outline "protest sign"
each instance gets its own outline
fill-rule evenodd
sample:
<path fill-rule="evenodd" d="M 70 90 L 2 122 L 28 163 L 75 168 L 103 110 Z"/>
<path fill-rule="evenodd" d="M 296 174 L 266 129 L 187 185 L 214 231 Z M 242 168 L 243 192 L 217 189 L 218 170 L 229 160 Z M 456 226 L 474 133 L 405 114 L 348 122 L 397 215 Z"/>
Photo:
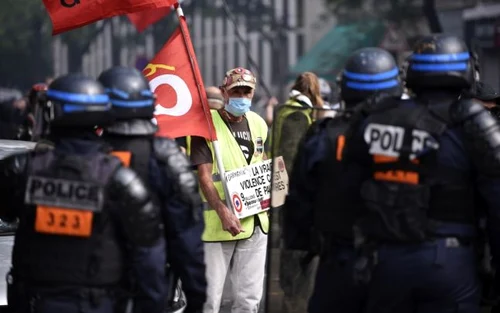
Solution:
<path fill-rule="evenodd" d="M 240 219 L 266 211 L 271 208 L 271 181 L 273 177 L 271 160 L 267 160 L 262 162 L 247 166 L 241 169 L 226 172 L 226 179 L 227 189 L 235 215 Z M 282 171 L 279 175 L 274 175 L 274 179 L 279 179 L 272 184 L 275 186 L 286 186 L 285 195 L 288 185 L 288 175 L 281 175 Z M 280 157 L 275 160 L 279 159 L 283 162 L 282 158 Z M 286 182 L 282 180 L 286 177 Z M 283 203 L 276 205 L 277 207 Z M 286 174 L 286 169 L 283 170 Z"/>
<path fill-rule="evenodd" d="M 272 185 L 271 203 L 271 207 L 274 208 L 281 206 L 285 203 L 285 200 L 289 189 L 288 185 L 289 179 L 283 158 L 280 156 L 275 158 L 274 157 L 273 175 L 274 179 Z"/>

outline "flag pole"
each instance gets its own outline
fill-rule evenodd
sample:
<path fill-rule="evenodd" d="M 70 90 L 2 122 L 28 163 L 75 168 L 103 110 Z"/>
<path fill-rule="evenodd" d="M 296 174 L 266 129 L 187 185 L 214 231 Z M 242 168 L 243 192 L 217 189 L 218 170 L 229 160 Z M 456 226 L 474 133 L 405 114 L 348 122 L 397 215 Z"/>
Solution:
<path fill-rule="evenodd" d="M 224 166 L 222 160 L 222 152 L 218 141 L 216 135 L 206 95 L 201 91 L 204 90 L 203 81 L 199 73 L 195 53 L 190 40 L 189 30 L 184 27 L 182 20 L 185 22 L 185 17 L 179 2 L 176 2 L 174 6 L 180 23 L 180 29 L 189 58 L 191 67 L 196 83 L 198 92 L 201 100 L 204 113 L 208 125 L 215 156 L 215 160 L 218 168 L 227 206 L 230 210 L 234 213 L 230 198 L 227 190 Z"/>

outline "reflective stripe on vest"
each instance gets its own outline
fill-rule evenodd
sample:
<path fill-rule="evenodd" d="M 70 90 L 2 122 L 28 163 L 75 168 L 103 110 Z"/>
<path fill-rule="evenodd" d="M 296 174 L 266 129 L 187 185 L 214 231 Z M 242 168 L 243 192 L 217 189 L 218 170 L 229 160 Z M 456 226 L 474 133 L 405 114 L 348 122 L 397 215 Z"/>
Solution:
<path fill-rule="evenodd" d="M 222 149 L 222 161 L 226 171 L 230 171 L 244 167 L 248 165 L 239 145 L 217 111 L 211 111 L 212 117 L 218 140 Z M 253 234 L 255 217 L 251 216 L 240 220 L 244 232 L 236 236 L 232 236 L 229 232 L 223 230 L 221 222 L 219 217 L 215 210 L 207 206 L 207 208 L 204 212 L 205 224 L 205 229 L 202 236 L 202 241 L 209 242 L 232 241 L 250 238 Z M 264 144 L 267 138 L 267 126 L 264 120 L 260 116 L 255 113 L 250 111 L 245 115 L 248 121 L 251 135 L 255 150 L 251 160 L 251 164 L 262 162 L 264 153 L 257 153 L 257 140 L 260 136 Z M 218 192 L 220 198 L 225 202 L 225 197 L 220 176 L 216 162 L 213 162 L 213 167 L 212 174 L 214 185 Z M 257 215 L 259 219 L 262 231 L 267 234 L 269 228 L 269 220 L 267 212 L 263 212 Z M 215 160 L 213 147 L 210 141 L 207 142 L 212 154 L 212 159 Z M 201 194 L 203 201 L 207 202 L 202 192 Z"/>
<path fill-rule="evenodd" d="M 191 154 L 191 136 L 187 136 L 186 139 L 186 154 L 189 158 Z"/>

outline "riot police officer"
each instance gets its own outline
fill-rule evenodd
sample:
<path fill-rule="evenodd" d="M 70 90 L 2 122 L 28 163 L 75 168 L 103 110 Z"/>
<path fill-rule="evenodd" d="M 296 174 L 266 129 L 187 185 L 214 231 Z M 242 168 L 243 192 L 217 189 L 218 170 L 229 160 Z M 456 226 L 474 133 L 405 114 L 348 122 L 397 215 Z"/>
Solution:
<path fill-rule="evenodd" d="M 353 266 L 355 258 L 353 244 L 352 227 L 362 205 L 356 192 L 367 173 L 359 165 L 343 162 L 342 151 L 349 125 L 355 122 L 371 108 L 372 101 L 368 101 L 371 97 L 381 93 L 390 97 L 400 98 L 402 91 L 398 68 L 394 59 L 387 51 L 377 48 L 364 48 L 353 53 L 348 60 L 342 73 L 340 81 L 341 89 L 341 98 L 345 105 L 345 110 L 333 119 L 325 119 L 312 125 L 300 147 L 291 176 L 289 194 L 284 207 L 284 231 L 285 245 L 290 248 L 305 250 L 320 254 L 320 263 L 318 267 L 314 291 L 309 303 L 309 312 L 330 312 L 335 309 L 340 312 L 355 313 L 362 311 L 367 289 L 363 286 L 355 285 L 352 276 Z"/>
<path fill-rule="evenodd" d="M 346 139 L 344 158 L 358 164 L 371 173 L 362 184 L 360 195 L 364 202 L 364 209 L 354 228 L 356 246 L 359 256 L 356 271 L 360 279 L 370 283 L 370 292 L 365 312 L 479 312 L 480 292 L 475 260 L 476 218 L 474 187 L 478 189 L 489 211 L 491 230 L 498 233 L 498 214 L 500 183 L 500 126 L 481 104 L 473 100 L 459 98 L 462 91 L 474 85 L 474 61 L 465 44 L 458 37 L 440 34 L 426 37 L 417 44 L 409 60 L 406 76 L 406 85 L 415 95 L 415 99 L 402 100 L 395 106 L 384 106 L 395 99 L 384 100 L 379 103 L 383 108 L 377 112 L 373 112 L 357 127 L 354 135 Z M 490 237 L 493 255 L 498 260 L 498 234 Z"/>
<path fill-rule="evenodd" d="M 116 120 L 114 124 L 104 129 L 103 138 L 113 146 L 115 153 L 125 156 L 130 167 L 137 171 L 154 193 L 156 198 L 161 205 L 167 243 L 169 248 L 168 261 L 172 269 L 180 278 L 188 305 L 185 312 L 201 312 L 205 298 L 206 284 L 203 246 L 201 238 L 204 227 L 202 215 L 202 203 L 199 195 L 197 179 L 191 169 L 190 162 L 173 139 L 154 137 L 157 127 L 152 121 L 154 111 L 155 99 L 144 76 L 137 69 L 122 67 L 114 67 L 103 72 L 98 79 L 108 92 Z"/>
<path fill-rule="evenodd" d="M 12 268 L 8 278 L 8 305 L 14 312 L 95 312 L 110 313 L 115 311 L 117 298 L 121 292 L 120 286 L 128 271 L 132 271 L 139 284 L 138 292 L 135 296 L 135 312 L 163 312 L 166 289 L 165 280 L 165 250 L 160 213 L 147 188 L 135 172 L 122 166 L 119 159 L 110 155 L 108 146 L 101 142 L 94 131 L 95 125 L 106 125 L 112 121 L 111 105 L 103 87 L 95 80 L 80 74 L 71 74 L 60 77 L 51 83 L 46 93 L 49 108 L 51 140 L 55 143 L 54 148 L 38 149 L 30 153 L 18 154 L 1 161 L 0 194 L 3 202 L 1 215 L 9 217 L 18 217 L 20 221 L 16 235 L 12 258 Z"/>

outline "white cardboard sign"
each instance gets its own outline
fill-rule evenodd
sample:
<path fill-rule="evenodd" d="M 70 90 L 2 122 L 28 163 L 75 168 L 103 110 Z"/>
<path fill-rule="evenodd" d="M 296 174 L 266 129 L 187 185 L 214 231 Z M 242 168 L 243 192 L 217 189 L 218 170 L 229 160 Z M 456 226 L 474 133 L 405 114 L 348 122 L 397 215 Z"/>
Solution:
<path fill-rule="evenodd" d="M 285 203 L 285 200 L 288 193 L 289 187 L 289 179 L 283 158 L 280 156 L 274 159 L 274 165 L 272 190 L 271 199 L 271 207 L 274 208 L 281 206 Z"/>
<path fill-rule="evenodd" d="M 235 214 L 240 219 L 257 214 L 271 209 L 271 191 L 272 167 L 271 160 L 267 160 L 262 162 L 247 166 L 240 169 L 226 172 L 225 176 L 226 180 L 228 195 Z M 284 185 L 288 186 L 288 181 L 284 182 L 280 179 L 278 182 L 274 181 L 274 185 Z M 273 208 L 275 203 L 273 199 Z M 276 159 L 282 159 L 281 157 Z"/>

